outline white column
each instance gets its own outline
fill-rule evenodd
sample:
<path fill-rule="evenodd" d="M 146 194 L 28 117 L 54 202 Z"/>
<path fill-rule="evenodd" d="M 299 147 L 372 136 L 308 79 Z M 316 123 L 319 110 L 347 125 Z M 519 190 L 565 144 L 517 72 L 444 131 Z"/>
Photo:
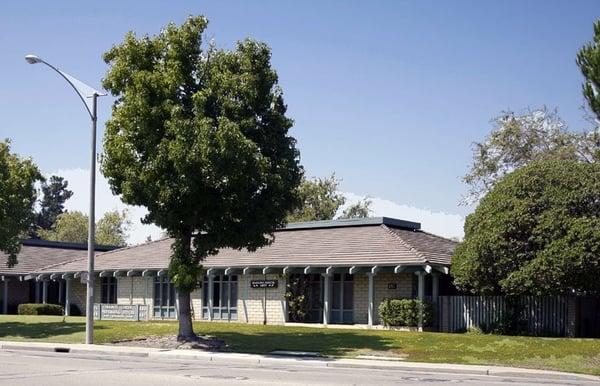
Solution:
<path fill-rule="evenodd" d="M 35 280 L 35 303 L 40 303 L 40 285 L 39 281 Z"/>
<path fill-rule="evenodd" d="M 418 291 L 417 295 L 418 299 L 422 302 L 424 300 L 425 288 L 425 272 L 421 271 L 415 272 L 418 278 Z M 419 330 L 422 330 L 423 325 L 422 314 L 422 306 L 419 311 L 419 317 L 418 326 Z"/>
<path fill-rule="evenodd" d="M 323 274 L 324 280 L 324 295 L 323 318 L 323 326 L 327 326 L 329 322 L 330 306 L 330 299 L 331 275 L 329 274 L 325 274 L 324 276 Z"/>
<path fill-rule="evenodd" d="M 368 272 L 370 273 L 367 273 L 368 279 L 368 327 L 372 327 L 374 323 L 374 275 L 372 272 Z"/>
<path fill-rule="evenodd" d="M 47 296 L 48 282 L 47 280 L 43 280 L 42 287 L 42 303 L 45 304 L 47 303 Z"/>
<path fill-rule="evenodd" d="M 58 279 L 59 286 L 58 291 L 58 299 L 57 304 L 61 304 L 62 295 L 63 287 L 63 283 L 61 279 Z"/>
<path fill-rule="evenodd" d="M 66 277 L 65 282 L 65 316 L 69 316 L 70 314 L 70 295 L 71 279 Z"/>
<path fill-rule="evenodd" d="M 209 321 L 213 321 L 213 298 L 214 276 L 212 275 L 208 275 L 208 317 Z"/>
<path fill-rule="evenodd" d="M 433 271 L 432 276 L 432 301 L 433 305 L 438 303 L 439 291 L 439 273 Z"/>
<path fill-rule="evenodd" d="M 8 312 L 8 283 L 9 279 L 6 277 L 3 278 L 4 283 L 3 292 L 3 314 L 7 314 Z"/>
<path fill-rule="evenodd" d="M 131 279 L 130 294 L 130 305 L 133 305 L 133 300 L 134 282 L 134 277 L 132 276 L 129 278 Z M 118 290 L 118 285 L 117 287 L 117 292 Z"/>
<path fill-rule="evenodd" d="M 425 288 L 425 272 L 421 271 L 415 272 L 418 278 L 418 285 L 417 298 L 420 300 L 424 300 Z"/>

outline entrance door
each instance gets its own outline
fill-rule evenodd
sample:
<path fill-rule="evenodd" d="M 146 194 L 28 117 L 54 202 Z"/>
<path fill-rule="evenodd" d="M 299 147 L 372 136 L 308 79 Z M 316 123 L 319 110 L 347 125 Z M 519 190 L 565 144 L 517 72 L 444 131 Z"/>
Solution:
<path fill-rule="evenodd" d="M 349 324 L 353 323 L 353 275 L 347 274 L 334 274 L 332 282 L 331 301 L 332 305 L 330 317 L 331 323 L 344 323 Z"/>

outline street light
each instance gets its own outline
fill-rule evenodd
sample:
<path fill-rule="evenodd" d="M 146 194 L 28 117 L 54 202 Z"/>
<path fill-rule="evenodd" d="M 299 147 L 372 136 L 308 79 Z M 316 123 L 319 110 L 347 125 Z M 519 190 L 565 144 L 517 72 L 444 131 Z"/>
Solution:
<path fill-rule="evenodd" d="M 89 226 L 88 227 L 88 265 L 87 284 L 86 305 L 86 344 L 93 344 L 93 316 L 94 294 L 94 279 L 95 225 L 95 184 L 96 152 L 96 134 L 97 112 L 97 97 L 107 95 L 100 92 L 62 71 L 35 55 L 26 55 L 25 60 L 30 64 L 43 63 L 55 71 L 69 83 L 84 104 L 92 122 L 91 151 L 90 180 Z M 91 99 L 91 107 L 86 100 L 86 99 Z"/>

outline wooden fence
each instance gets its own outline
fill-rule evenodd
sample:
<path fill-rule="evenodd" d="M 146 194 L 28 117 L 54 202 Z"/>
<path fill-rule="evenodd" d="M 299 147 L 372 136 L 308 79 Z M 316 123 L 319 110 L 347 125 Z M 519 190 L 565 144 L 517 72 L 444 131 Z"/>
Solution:
<path fill-rule="evenodd" d="M 560 296 L 548 296 L 544 297 L 524 296 L 508 299 L 502 296 L 440 296 L 437 306 L 436 320 L 440 331 L 447 332 L 455 332 L 466 331 L 472 328 L 479 328 L 485 331 L 498 327 L 503 322 L 510 320 L 518 325 L 521 332 L 531 335 L 540 336 L 569 336 L 569 298 Z"/>

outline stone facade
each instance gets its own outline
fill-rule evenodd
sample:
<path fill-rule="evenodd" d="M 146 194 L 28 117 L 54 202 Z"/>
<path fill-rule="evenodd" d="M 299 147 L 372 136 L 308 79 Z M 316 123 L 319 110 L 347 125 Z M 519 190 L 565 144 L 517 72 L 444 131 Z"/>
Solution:
<path fill-rule="evenodd" d="M 282 325 L 286 323 L 287 313 L 285 297 L 286 285 L 285 275 L 275 274 L 252 274 L 250 275 L 238 275 L 237 302 L 237 322 L 243 323 L 258 324 Z M 387 273 L 379 273 L 374 276 L 374 325 L 379 323 L 377 307 L 386 298 L 408 298 L 412 296 L 412 274 L 404 273 L 399 274 Z M 151 319 L 153 315 L 154 283 L 155 278 L 135 276 L 133 277 L 119 277 L 117 281 L 117 304 L 127 305 L 136 304 L 148 305 Z M 353 307 L 355 324 L 368 324 L 368 275 L 363 273 L 353 275 Z M 85 312 L 85 285 L 75 278 L 71 283 L 71 302 L 78 305 Z M 202 320 L 202 289 L 198 288 L 192 292 L 192 311 L 195 320 Z M 251 288 L 250 280 L 278 280 L 277 288 Z M 100 280 L 96 279 L 95 301 L 100 302 Z"/>
<path fill-rule="evenodd" d="M 397 274 L 389 273 L 379 273 L 374 276 L 374 324 L 379 324 L 378 309 L 379 304 L 386 298 L 408 298 L 412 297 L 412 274 L 404 273 Z M 368 274 L 361 273 L 354 275 L 354 300 L 353 304 L 354 310 L 354 320 L 355 324 L 368 324 Z M 396 289 L 388 287 L 393 287 L 394 284 Z"/>
<path fill-rule="evenodd" d="M 86 284 L 81 282 L 82 281 L 78 278 L 70 280 L 70 303 L 76 305 L 80 310 L 83 316 L 86 312 L 86 295 L 87 289 Z M 94 302 L 99 303 L 101 298 L 100 297 L 100 279 L 96 278 L 94 285 Z"/>
<path fill-rule="evenodd" d="M 285 294 L 286 284 L 285 279 L 282 275 L 272 274 L 266 275 L 238 275 L 238 321 L 253 324 L 271 324 L 280 325 L 284 324 L 286 319 L 285 310 Z M 278 280 L 278 284 L 277 288 L 250 288 L 250 280 L 266 280 Z"/>

